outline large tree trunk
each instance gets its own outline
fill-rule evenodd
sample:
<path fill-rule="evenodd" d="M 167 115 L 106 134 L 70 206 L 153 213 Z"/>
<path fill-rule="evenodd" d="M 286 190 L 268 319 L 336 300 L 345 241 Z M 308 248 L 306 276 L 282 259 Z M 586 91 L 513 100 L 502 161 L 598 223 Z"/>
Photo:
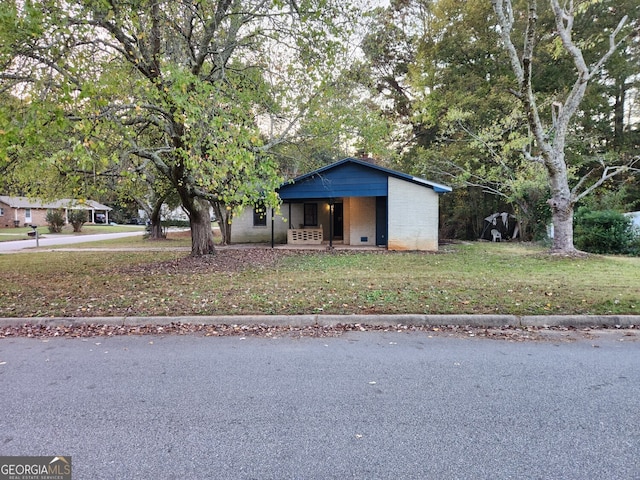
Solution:
<path fill-rule="evenodd" d="M 578 253 L 574 246 L 573 237 L 573 220 L 574 208 L 573 203 L 566 198 L 563 192 L 554 193 L 548 201 L 552 212 L 552 221 L 554 230 L 553 235 L 553 241 L 551 253 L 556 253 L 568 255 L 574 255 Z"/>
<path fill-rule="evenodd" d="M 154 240 L 159 240 L 167 238 L 163 231 L 161 221 L 161 209 L 164 202 L 164 197 L 162 197 L 157 199 L 153 206 L 152 210 L 149 213 L 150 228 L 150 232 L 149 239 Z"/>
<path fill-rule="evenodd" d="M 549 178 L 549 183 L 551 190 L 551 197 L 547 202 L 551 208 L 553 228 L 554 228 L 551 252 L 568 255 L 574 255 L 578 253 L 574 246 L 573 233 L 573 217 L 575 201 L 575 196 L 573 195 L 569 186 L 568 171 L 564 155 L 564 144 L 561 140 L 557 140 L 556 148 L 545 150 L 545 165 L 547 169 Z"/>
<path fill-rule="evenodd" d="M 183 205 L 189 214 L 191 234 L 192 244 L 191 256 L 198 256 L 209 255 L 215 253 L 214 240 L 211 224 L 209 206 L 209 202 L 196 198 L 183 199 Z"/>
<path fill-rule="evenodd" d="M 133 198 L 140 208 L 144 210 L 148 218 L 149 224 L 149 240 L 158 240 L 166 238 L 166 236 L 162 229 L 161 220 L 161 210 L 167 195 L 162 195 L 154 199 L 152 207 L 147 200 L 137 196 Z"/>
<path fill-rule="evenodd" d="M 213 208 L 215 213 L 217 222 L 219 226 L 221 232 L 222 242 L 223 245 L 229 245 L 231 242 L 232 218 L 232 214 L 231 210 L 227 210 L 226 206 L 219 202 L 210 202 Z"/>
<path fill-rule="evenodd" d="M 166 238 L 166 236 L 163 230 L 159 213 L 155 216 L 153 211 L 149 219 L 150 223 L 149 229 L 149 240 L 162 240 Z"/>
<path fill-rule="evenodd" d="M 581 253 L 574 247 L 573 238 L 573 207 L 567 206 L 560 209 L 552 208 L 552 214 L 554 230 L 553 244 L 550 253 L 555 254 L 559 254 L 572 256 Z M 553 202 L 553 198 L 550 202 Z"/>

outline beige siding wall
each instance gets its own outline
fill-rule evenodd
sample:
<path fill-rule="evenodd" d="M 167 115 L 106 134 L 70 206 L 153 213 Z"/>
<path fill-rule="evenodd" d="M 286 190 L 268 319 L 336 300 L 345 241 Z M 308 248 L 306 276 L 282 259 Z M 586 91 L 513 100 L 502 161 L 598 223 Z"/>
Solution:
<path fill-rule="evenodd" d="M 351 197 L 349 201 L 344 203 L 345 215 L 345 221 L 344 225 L 345 233 L 344 243 L 351 245 L 376 245 L 376 230 L 375 217 L 376 201 L 375 197 Z"/>
<path fill-rule="evenodd" d="M 231 238 L 233 243 L 271 243 L 271 209 L 268 209 L 266 226 L 253 226 L 253 209 L 249 207 L 244 209 L 241 214 L 233 218 Z M 288 207 L 281 210 L 280 215 L 276 214 L 274 222 L 274 239 L 276 243 L 286 243 L 286 233 L 288 226 L 286 215 L 288 215 Z"/>
<path fill-rule="evenodd" d="M 330 213 L 329 206 L 328 202 L 324 201 L 317 201 L 318 208 L 318 227 L 323 229 L 323 236 L 324 240 L 329 240 L 330 230 Z"/>
<path fill-rule="evenodd" d="M 329 212 L 329 204 L 325 201 L 321 201 L 311 200 L 304 203 L 317 204 L 318 222 L 318 229 L 321 225 L 325 236 L 328 240 L 329 230 L 329 221 L 330 217 Z M 304 223 L 304 204 L 302 203 L 291 203 L 291 228 L 302 228 Z M 289 214 L 289 204 L 283 204 L 281 208 L 283 215 L 288 216 Z"/>
<path fill-rule="evenodd" d="M 438 250 L 438 195 L 432 189 L 391 177 L 389 178 L 388 217 L 388 249 L 393 250 Z"/>
<path fill-rule="evenodd" d="M 285 217 L 289 217 L 289 210 L 291 213 L 290 218 L 288 218 L 291 228 L 298 228 L 304 221 L 304 217 L 303 204 L 283 204 L 281 207 L 282 213 Z"/>
<path fill-rule="evenodd" d="M 393 250 L 430 250 L 434 251 L 438 249 L 438 208 L 439 196 L 432 189 L 391 177 L 389 181 L 388 214 L 388 249 Z M 343 199 L 344 230 L 343 241 L 345 245 L 363 245 L 374 246 L 376 242 L 376 197 L 352 197 Z M 247 207 L 240 215 L 233 219 L 232 241 L 238 243 L 267 243 L 271 241 L 271 221 L 268 217 L 266 227 L 253 227 L 253 210 Z M 275 243 L 286 243 L 289 225 L 298 229 L 304 221 L 304 208 L 302 203 L 293 203 L 290 211 L 288 203 L 282 205 L 280 214 L 275 216 Z M 329 210 L 326 201 L 317 201 L 318 209 L 318 223 L 322 226 L 324 240 L 329 241 Z"/>
<path fill-rule="evenodd" d="M 262 243 L 271 241 L 271 227 L 270 218 L 268 218 L 266 227 L 257 227 L 253 225 L 253 210 L 250 208 L 245 208 L 242 213 L 234 218 L 232 230 L 232 242 L 237 243 Z M 292 228 L 300 228 L 304 222 L 304 207 L 303 203 L 293 203 L 291 206 L 291 212 L 290 216 L 289 204 L 285 204 L 281 205 L 281 213 L 275 217 L 274 228 L 275 233 L 274 237 L 275 243 L 287 243 L 287 231 L 290 224 Z M 318 227 L 322 226 L 324 240 L 329 240 L 329 224 L 330 216 L 328 203 L 325 201 L 309 201 L 308 203 L 316 203 L 318 215 Z"/>
<path fill-rule="evenodd" d="M 344 198 L 343 201 L 343 242 L 346 246 L 350 244 L 351 236 L 351 232 L 349 227 L 351 220 L 351 204 L 352 198 Z"/>

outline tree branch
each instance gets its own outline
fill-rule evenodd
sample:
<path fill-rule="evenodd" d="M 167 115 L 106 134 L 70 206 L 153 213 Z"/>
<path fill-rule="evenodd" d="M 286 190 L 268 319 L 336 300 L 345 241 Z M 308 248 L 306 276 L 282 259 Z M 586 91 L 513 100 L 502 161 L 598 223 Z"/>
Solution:
<path fill-rule="evenodd" d="M 561 7 L 558 0 L 549 0 L 554 13 L 557 33 L 565 49 L 572 58 L 578 72 L 578 77 L 565 101 L 563 108 L 559 112 L 555 127 L 558 132 L 565 133 L 571 120 L 584 96 L 588 81 L 597 73 L 616 50 L 622 40 L 616 44 L 616 37 L 625 25 L 628 17 L 624 16 L 609 37 L 609 50 L 589 69 L 581 50 L 572 40 L 572 28 L 575 15 L 573 1 L 569 3 L 568 9 Z M 556 139 L 565 137 L 556 134 Z"/>
<path fill-rule="evenodd" d="M 506 2 L 503 0 L 492 0 L 493 8 L 499 20 L 500 34 L 501 37 L 508 54 L 511 64 L 519 85 L 522 85 L 524 78 L 524 74 L 517 50 L 515 48 L 511 39 L 511 33 L 514 22 L 513 11 L 510 0 Z"/>
<path fill-rule="evenodd" d="M 635 164 L 640 160 L 637 156 L 636 158 L 631 159 L 629 163 L 625 165 L 611 166 L 605 166 L 602 161 L 603 167 L 604 167 L 600 178 L 582 192 L 578 193 L 578 190 L 585 184 L 587 179 L 594 170 L 592 170 L 582 177 L 580 179 L 576 185 L 572 188 L 571 193 L 575 202 L 577 202 L 591 193 L 596 189 L 612 178 L 620 174 L 628 172 L 640 172 L 640 168 L 635 168 Z"/>

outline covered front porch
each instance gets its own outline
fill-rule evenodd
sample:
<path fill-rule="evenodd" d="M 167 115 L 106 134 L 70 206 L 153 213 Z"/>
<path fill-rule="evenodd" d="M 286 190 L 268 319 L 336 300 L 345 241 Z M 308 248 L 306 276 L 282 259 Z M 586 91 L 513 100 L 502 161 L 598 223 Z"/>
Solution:
<path fill-rule="evenodd" d="M 387 223 L 386 218 L 387 206 L 386 197 L 339 197 L 341 198 L 307 199 L 292 199 L 285 202 L 282 207 L 282 213 L 288 218 L 287 245 L 326 245 L 330 247 L 339 245 L 354 246 L 387 247 Z"/>

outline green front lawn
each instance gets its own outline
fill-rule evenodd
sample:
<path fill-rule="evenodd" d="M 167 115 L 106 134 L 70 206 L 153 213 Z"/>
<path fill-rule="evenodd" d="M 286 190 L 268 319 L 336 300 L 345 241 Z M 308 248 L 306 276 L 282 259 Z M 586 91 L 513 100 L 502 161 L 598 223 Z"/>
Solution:
<path fill-rule="evenodd" d="M 0 255 L 0 316 L 207 315 L 234 314 L 365 314 L 369 313 L 468 314 L 505 314 L 528 315 L 557 314 L 640 314 L 640 258 L 592 256 L 579 259 L 551 257 L 535 246 L 504 243 L 477 243 L 446 246 L 438 254 L 401 252 L 368 252 L 286 251 L 261 248 L 240 250 L 224 249 L 211 258 L 191 259 L 186 252 L 174 251 L 175 242 L 151 242 L 134 239 L 136 246 L 168 247 L 165 251 L 133 252 L 59 252 Z"/>
<path fill-rule="evenodd" d="M 18 228 L 0 228 L 0 242 L 7 241 L 12 241 L 26 239 L 30 238 L 26 233 L 33 230 L 30 228 L 20 227 Z"/>

